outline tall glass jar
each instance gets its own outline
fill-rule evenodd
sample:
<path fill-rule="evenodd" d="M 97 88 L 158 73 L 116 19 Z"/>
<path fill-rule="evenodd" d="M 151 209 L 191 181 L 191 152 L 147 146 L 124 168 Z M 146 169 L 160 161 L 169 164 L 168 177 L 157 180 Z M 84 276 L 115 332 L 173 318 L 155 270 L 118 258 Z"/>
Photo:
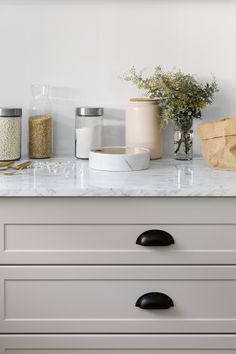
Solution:
<path fill-rule="evenodd" d="M 104 109 L 100 107 L 77 107 L 76 110 L 75 136 L 75 157 L 82 159 L 88 159 L 90 150 L 95 149 L 101 147 L 102 141 L 101 137 L 102 129 L 102 118 L 104 111 Z"/>
<path fill-rule="evenodd" d="M 21 157 L 21 125 L 22 109 L 18 108 L 0 108 L 0 161 L 10 161 L 19 160 Z"/>
<path fill-rule="evenodd" d="M 52 155 L 52 134 L 53 126 L 51 110 L 51 104 L 49 96 L 50 91 L 50 87 L 45 85 L 32 85 L 32 99 L 30 111 L 29 124 L 29 157 L 37 159 L 50 158 Z"/>

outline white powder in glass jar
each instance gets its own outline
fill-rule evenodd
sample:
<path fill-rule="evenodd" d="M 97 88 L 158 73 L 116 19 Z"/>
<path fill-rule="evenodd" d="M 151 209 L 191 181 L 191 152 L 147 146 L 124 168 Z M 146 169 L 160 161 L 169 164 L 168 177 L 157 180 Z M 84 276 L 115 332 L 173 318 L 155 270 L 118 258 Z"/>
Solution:
<path fill-rule="evenodd" d="M 85 127 L 77 128 L 76 131 L 76 157 L 84 159 L 88 159 L 90 150 L 97 148 L 101 146 L 101 126 L 98 124 L 89 127 Z"/>
<path fill-rule="evenodd" d="M 21 117 L 0 117 L 0 161 L 16 160 L 20 158 L 21 156 Z"/>

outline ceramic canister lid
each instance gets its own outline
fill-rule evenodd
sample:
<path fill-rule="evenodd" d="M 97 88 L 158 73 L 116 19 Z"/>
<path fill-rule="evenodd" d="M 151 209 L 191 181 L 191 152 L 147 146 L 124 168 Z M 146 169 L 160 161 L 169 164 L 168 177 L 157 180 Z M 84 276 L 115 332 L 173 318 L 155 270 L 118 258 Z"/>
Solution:
<path fill-rule="evenodd" d="M 150 103 L 157 104 L 160 102 L 156 99 L 142 98 L 130 98 L 129 102 L 130 100 L 130 102 L 139 103 Z"/>

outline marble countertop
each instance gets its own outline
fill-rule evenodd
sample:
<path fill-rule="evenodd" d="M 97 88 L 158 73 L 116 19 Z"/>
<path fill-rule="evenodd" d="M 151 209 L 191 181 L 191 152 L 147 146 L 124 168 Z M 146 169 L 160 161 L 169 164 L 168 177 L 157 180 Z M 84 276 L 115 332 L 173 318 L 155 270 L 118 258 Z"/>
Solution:
<path fill-rule="evenodd" d="M 64 157 L 36 163 L 35 167 L 22 171 L 16 175 L 8 176 L 0 173 L 0 196 L 19 197 L 55 197 L 63 196 L 74 197 L 78 196 L 83 197 L 140 197 L 151 196 L 156 197 L 160 196 L 175 197 L 186 196 L 190 197 L 219 196 L 236 196 L 236 172 L 231 172 L 215 170 L 208 167 L 202 159 L 195 159 L 189 162 L 178 161 L 171 159 L 163 159 L 150 162 L 151 166 L 148 170 L 128 172 L 109 172 L 93 170 L 89 168 L 87 161 Z"/>

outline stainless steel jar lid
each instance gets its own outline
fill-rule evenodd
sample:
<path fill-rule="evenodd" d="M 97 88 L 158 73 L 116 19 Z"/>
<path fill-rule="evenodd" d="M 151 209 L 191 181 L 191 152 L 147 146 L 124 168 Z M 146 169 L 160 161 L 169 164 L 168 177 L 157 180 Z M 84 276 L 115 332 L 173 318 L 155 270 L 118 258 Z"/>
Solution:
<path fill-rule="evenodd" d="M 104 112 L 104 109 L 101 107 L 77 107 L 76 110 L 76 116 L 103 116 Z"/>
<path fill-rule="evenodd" d="M 2 107 L 2 109 L 0 106 L 0 117 L 21 117 L 22 115 L 22 109 L 20 108 L 12 108 L 4 107 L 6 108 Z"/>

